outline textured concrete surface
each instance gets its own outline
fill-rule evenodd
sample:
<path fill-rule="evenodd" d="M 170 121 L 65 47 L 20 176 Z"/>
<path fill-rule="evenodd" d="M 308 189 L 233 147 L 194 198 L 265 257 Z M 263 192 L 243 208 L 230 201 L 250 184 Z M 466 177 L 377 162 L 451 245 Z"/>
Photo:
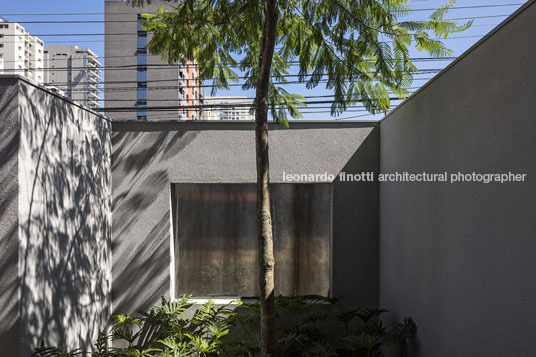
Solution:
<path fill-rule="evenodd" d="M 20 143 L 20 124 L 18 118 L 18 80 L 14 79 L 0 81 L 0 212 L 0 307 L 0 351 L 7 356 L 18 356 L 19 300 L 18 265 L 19 258 L 18 229 L 19 220 L 18 211 L 18 151 Z"/>
<path fill-rule="evenodd" d="M 355 308 L 359 306 L 378 306 L 379 300 L 379 202 L 379 185 L 377 181 L 350 181 L 346 178 L 342 180 L 338 178 L 333 185 L 332 257 L 332 296 L 337 297 L 342 297 L 341 304 L 349 308 Z M 347 175 L 359 175 L 363 173 L 372 173 L 376 178 L 379 171 L 379 155 L 380 135 L 379 128 L 374 128 L 341 170 Z"/>
<path fill-rule="evenodd" d="M 410 356 L 536 356 L 534 321 L 536 317 L 536 259 L 536 158 L 534 101 L 536 90 L 536 41 L 536 4 L 532 1 L 509 22 L 467 54 L 381 122 L 381 172 L 388 173 L 399 171 L 439 173 L 448 172 L 506 173 L 511 172 L 528 174 L 525 182 L 497 183 L 381 183 L 380 191 L 380 305 L 394 313 L 393 317 L 413 316 L 418 326 L 418 337 L 410 347 Z"/>
<path fill-rule="evenodd" d="M 17 77 L 10 76 L 0 78 L 2 88 L 0 104 L 2 123 L 2 136 L 9 140 L 1 140 L 2 184 L 1 245 L 2 303 L 4 307 L 0 321 L 1 341 L 8 345 L 9 356 L 29 356 L 42 339 L 47 345 L 90 348 L 99 331 L 105 324 L 110 312 L 111 281 L 110 148 L 110 125 L 100 116 Z M 18 324 L 18 330 L 14 334 L 12 327 Z"/>
<path fill-rule="evenodd" d="M 256 183 L 253 123 L 235 122 L 215 122 L 135 123 L 113 123 L 113 156 L 112 161 L 113 183 L 113 281 L 113 312 L 129 312 L 148 307 L 158 302 L 159 298 L 170 294 L 170 200 L 172 183 Z M 287 130 L 275 125 L 270 127 L 271 183 L 283 183 L 283 173 L 300 174 L 338 174 L 372 131 L 375 124 L 367 123 L 319 123 L 296 122 Z"/>

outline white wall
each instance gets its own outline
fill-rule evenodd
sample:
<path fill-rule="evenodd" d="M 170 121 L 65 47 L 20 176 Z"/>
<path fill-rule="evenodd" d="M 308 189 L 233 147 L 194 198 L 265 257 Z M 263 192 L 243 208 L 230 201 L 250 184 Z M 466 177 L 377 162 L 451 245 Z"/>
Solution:
<path fill-rule="evenodd" d="M 111 310 L 111 226 L 110 199 L 111 195 L 110 166 L 110 124 L 98 115 L 71 103 L 23 80 L 10 78 L 12 85 L 5 87 L 18 94 L 11 102 L 18 103 L 16 112 L 8 112 L 9 107 L 1 106 L 0 118 L 18 117 L 15 135 L 19 139 L 12 156 L 16 158 L 17 165 L 14 180 L 18 187 L 17 204 L 17 228 L 14 233 L 18 240 L 18 258 L 9 260 L 17 267 L 17 313 L 12 315 L 19 327 L 16 338 L 20 356 L 29 356 L 42 339 L 48 345 L 89 348 L 106 322 Z M 1 320 L 0 327 L 1 332 L 6 321 Z M 4 290 L 6 281 L 0 281 Z M 10 347 L 15 348 L 11 339 Z"/>
<path fill-rule="evenodd" d="M 493 183 L 385 182 L 380 184 L 380 306 L 391 311 L 395 317 L 413 316 L 418 327 L 417 339 L 410 345 L 409 356 L 536 356 L 534 340 L 536 313 L 536 238 L 536 124 L 534 112 L 536 69 L 534 62 L 536 55 L 536 4 L 531 0 L 513 19 L 455 63 L 381 122 L 381 172 L 447 173 L 513 173 L 528 174 L 524 182 Z"/>

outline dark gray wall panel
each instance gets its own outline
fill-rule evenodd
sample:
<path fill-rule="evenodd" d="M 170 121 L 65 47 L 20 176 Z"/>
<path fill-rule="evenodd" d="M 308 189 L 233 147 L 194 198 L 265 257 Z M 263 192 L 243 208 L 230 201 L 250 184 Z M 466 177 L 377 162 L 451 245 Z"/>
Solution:
<path fill-rule="evenodd" d="M 348 181 L 348 178 L 336 179 L 333 185 L 333 270 L 332 274 L 333 278 L 332 296 L 342 298 L 341 303 L 348 308 L 355 308 L 359 306 L 377 306 L 379 298 L 379 288 L 378 284 L 379 274 L 379 215 L 378 211 L 379 185 L 376 180 L 379 169 L 379 128 L 372 130 L 340 172 L 352 175 L 372 172 L 375 181 Z"/>
<path fill-rule="evenodd" d="M 258 247 L 256 219 L 256 184 L 175 184 L 177 210 L 174 214 L 176 238 L 175 252 L 176 256 L 177 295 L 250 297 L 258 295 Z M 317 295 L 328 296 L 330 287 L 331 184 L 271 184 L 271 191 L 275 262 L 275 294 L 289 296 Z"/>
<path fill-rule="evenodd" d="M 198 296 L 257 296 L 257 286 L 256 282 L 258 260 L 256 238 L 256 188 L 254 184 L 175 184 L 175 190 L 178 210 L 175 214 L 176 240 L 175 250 L 176 258 L 177 293 Z"/>

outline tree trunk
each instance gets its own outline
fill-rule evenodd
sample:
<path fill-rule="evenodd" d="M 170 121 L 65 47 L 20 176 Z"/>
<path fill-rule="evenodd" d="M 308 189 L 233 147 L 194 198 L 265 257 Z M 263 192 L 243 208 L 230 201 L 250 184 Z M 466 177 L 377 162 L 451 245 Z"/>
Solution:
<path fill-rule="evenodd" d="M 259 246 L 259 277 L 261 316 L 261 356 L 276 356 L 277 347 L 275 316 L 274 267 L 275 263 L 273 245 L 272 220 L 270 208 L 268 136 L 267 124 L 268 108 L 268 98 L 270 74 L 276 39 L 276 30 L 278 17 L 277 0 L 267 0 L 265 16 L 259 56 L 259 75 L 257 84 L 255 101 L 256 105 L 255 121 L 256 155 L 257 183 L 257 231 Z"/>

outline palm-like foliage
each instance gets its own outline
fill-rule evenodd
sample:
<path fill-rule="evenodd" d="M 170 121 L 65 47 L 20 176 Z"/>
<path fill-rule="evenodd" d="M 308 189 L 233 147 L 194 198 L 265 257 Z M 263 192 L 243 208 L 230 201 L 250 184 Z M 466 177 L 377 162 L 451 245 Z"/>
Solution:
<path fill-rule="evenodd" d="M 292 63 L 298 62 L 297 80 L 312 89 L 324 81 L 327 88 L 334 91 L 334 99 L 331 110 L 334 115 L 342 112 L 350 105 L 361 101 L 370 112 L 387 111 L 390 106 L 389 92 L 401 97 L 408 95 L 408 89 L 417 70 L 409 56 L 409 49 L 412 45 L 434 57 L 447 56 L 453 54 L 440 39 L 446 39 L 449 34 L 465 30 L 470 26 L 471 22 L 461 25 L 443 19 L 449 8 L 454 4 L 453 0 L 435 11 L 425 21 L 398 21 L 399 17 L 410 14 L 411 10 L 406 0 L 291 0 L 278 3 L 279 18 L 277 30 L 277 42 L 272 64 L 269 100 L 272 117 L 285 124 L 289 113 L 291 117 L 300 117 L 299 107 L 304 105 L 302 96 L 290 93 L 284 89 Z M 176 3 L 175 9 L 170 11 L 159 10 L 158 14 L 145 14 L 145 29 L 155 33 L 148 47 L 151 53 L 159 54 L 170 63 L 180 63 L 185 65 L 192 60 L 198 64 L 200 79 L 211 79 L 215 88 L 227 88 L 231 82 L 239 80 L 236 68 L 244 72 L 244 89 L 255 88 L 258 78 L 260 41 L 262 36 L 264 12 L 264 3 L 260 1 L 237 0 L 233 1 L 197 0 L 187 0 Z M 139 5 L 144 1 L 132 1 Z"/>
<path fill-rule="evenodd" d="M 275 263 L 269 188 L 268 111 L 276 121 L 288 126 L 287 116 L 302 117 L 299 108 L 305 105 L 304 96 L 290 93 L 284 89 L 292 61 L 298 64 L 298 81 L 310 88 L 316 87 L 322 81 L 326 81 L 326 88 L 335 94 L 330 113 L 337 116 L 350 105 L 360 102 L 371 112 L 386 111 L 390 108 L 390 91 L 399 97 L 406 96 L 416 68 L 409 57 L 409 49 L 411 45 L 436 57 L 451 54 L 441 41 L 451 33 L 465 30 L 471 23 L 461 25 L 443 19 L 454 0 L 437 10 L 425 21 L 398 22 L 398 18 L 411 12 L 406 0 L 267 0 L 261 1 L 239 0 L 170 0 L 172 10 L 166 12 L 161 6 L 156 14 L 145 14 L 145 29 L 155 34 L 147 47 L 151 53 L 160 54 L 171 63 L 186 65 L 191 61 L 197 63 L 200 79 L 211 79 L 215 88 L 228 88 L 231 81 L 240 79 L 233 68 L 238 67 L 244 74 L 243 89 L 255 88 L 255 131 L 257 186 L 257 238 L 259 242 L 259 285 L 261 308 L 262 355 L 276 354 L 276 330 L 274 318 Z M 129 0 L 135 5 L 140 5 L 150 0 Z M 431 38 L 430 33 L 441 39 Z"/>

